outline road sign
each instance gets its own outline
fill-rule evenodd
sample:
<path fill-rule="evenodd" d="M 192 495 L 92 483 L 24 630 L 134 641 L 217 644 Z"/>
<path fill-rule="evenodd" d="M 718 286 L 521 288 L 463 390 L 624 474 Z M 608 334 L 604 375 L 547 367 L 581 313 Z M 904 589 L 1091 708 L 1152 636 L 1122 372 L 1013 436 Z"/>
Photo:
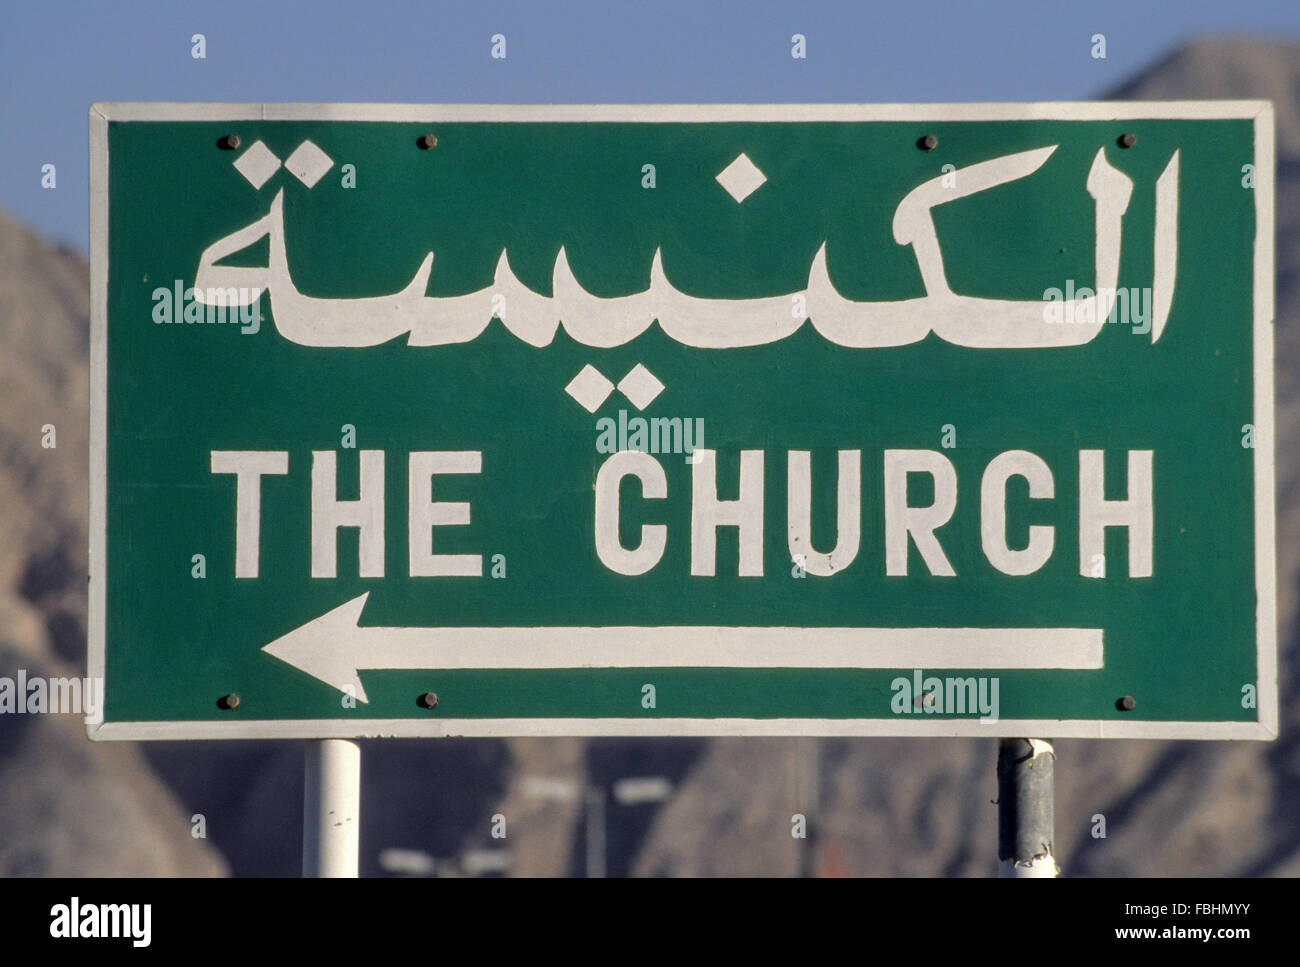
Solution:
<path fill-rule="evenodd" d="M 588 106 L 96 105 L 92 110 L 92 464 L 90 664 L 107 691 L 93 738 L 342 737 L 374 735 L 905 735 L 1271 738 L 1276 732 L 1273 457 L 1273 112 L 1268 102 L 889 106 Z"/>

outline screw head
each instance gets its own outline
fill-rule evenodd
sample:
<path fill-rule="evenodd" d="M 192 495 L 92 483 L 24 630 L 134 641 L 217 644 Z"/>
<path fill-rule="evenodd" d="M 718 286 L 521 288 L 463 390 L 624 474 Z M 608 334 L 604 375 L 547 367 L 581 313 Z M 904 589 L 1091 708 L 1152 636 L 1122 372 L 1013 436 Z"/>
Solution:
<path fill-rule="evenodd" d="M 1116 701 L 1116 707 L 1121 711 L 1131 711 L 1136 707 L 1137 701 L 1132 695 L 1125 695 Z"/>
<path fill-rule="evenodd" d="M 222 150 L 236 150 L 240 147 L 241 141 L 240 137 L 234 133 L 225 135 L 218 139 L 217 145 Z"/>
<path fill-rule="evenodd" d="M 437 138 L 432 134 L 426 134 L 417 139 L 417 144 L 420 149 L 425 150 L 431 150 L 437 147 Z"/>
<path fill-rule="evenodd" d="M 432 709 L 436 707 L 439 702 L 439 698 L 437 694 L 432 692 L 426 692 L 417 698 L 417 703 L 421 708 Z"/>
<path fill-rule="evenodd" d="M 1121 148 L 1130 148 L 1135 145 L 1137 138 L 1135 134 L 1131 133 L 1123 133 L 1118 139 L 1118 143 Z"/>
<path fill-rule="evenodd" d="M 936 136 L 932 135 L 926 135 L 918 139 L 917 145 L 921 150 L 929 152 L 935 150 L 938 144 L 938 140 Z"/>
<path fill-rule="evenodd" d="M 223 710 L 232 710 L 237 708 L 240 703 L 240 696 L 236 693 L 231 693 L 220 697 L 217 701 L 217 706 Z"/>

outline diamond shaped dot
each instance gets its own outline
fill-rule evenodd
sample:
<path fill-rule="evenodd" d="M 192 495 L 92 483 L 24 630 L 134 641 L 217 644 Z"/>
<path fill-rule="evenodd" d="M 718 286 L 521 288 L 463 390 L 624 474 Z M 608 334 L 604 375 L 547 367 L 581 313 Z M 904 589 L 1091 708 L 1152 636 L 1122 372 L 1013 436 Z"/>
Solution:
<path fill-rule="evenodd" d="M 742 153 L 717 175 L 716 179 L 722 186 L 738 203 L 743 201 L 751 194 L 766 182 L 767 178 L 763 173 L 745 154 Z"/>
<path fill-rule="evenodd" d="M 594 413 L 606 400 L 614 388 L 614 384 L 588 363 L 566 387 L 566 392 L 588 411 Z"/>
<path fill-rule="evenodd" d="M 313 187 L 333 165 L 332 159 L 321 149 L 308 139 L 293 152 L 285 162 L 286 169 L 309 188 Z"/>
<path fill-rule="evenodd" d="M 644 409 L 665 389 L 664 385 L 639 362 L 618 384 L 617 389 L 623 393 L 638 410 Z"/>
<path fill-rule="evenodd" d="M 256 189 L 260 189 L 279 168 L 281 163 L 279 158 L 259 140 L 252 145 L 233 162 L 234 166 L 250 183 Z"/>

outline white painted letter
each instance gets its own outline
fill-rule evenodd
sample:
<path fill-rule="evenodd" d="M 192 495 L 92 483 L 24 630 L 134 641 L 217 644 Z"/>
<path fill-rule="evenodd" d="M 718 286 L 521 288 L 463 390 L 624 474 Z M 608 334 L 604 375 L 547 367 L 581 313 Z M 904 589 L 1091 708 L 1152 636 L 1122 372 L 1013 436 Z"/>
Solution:
<path fill-rule="evenodd" d="M 469 502 L 437 502 L 433 500 L 433 474 L 481 473 L 482 451 L 455 451 L 451 452 L 411 452 L 408 466 L 409 503 L 408 524 L 409 546 L 409 572 L 412 577 L 437 576 L 482 576 L 482 556 L 477 554 L 439 555 L 433 553 L 433 527 L 437 525 L 465 525 L 471 523 L 471 508 Z"/>
<path fill-rule="evenodd" d="M 859 548 L 861 501 L 860 466 L 861 450 L 841 450 L 838 454 L 837 511 L 837 535 L 835 548 L 829 553 L 819 553 L 811 545 L 811 456 L 809 451 L 790 451 L 788 469 L 788 544 L 792 560 L 799 560 L 804 571 L 819 576 L 828 576 L 847 567 L 855 558 Z"/>
<path fill-rule="evenodd" d="M 957 496 L 957 482 L 954 467 L 941 453 L 928 450 L 885 450 L 884 455 L 884 496 L 886 575 L 904 577 L 907 573 L 909 534 L 915 543 L 931 575 L 954 576 L 955 572 L 932 531 L 948 522 L 954 512 Z M 914 508 L 907 505 L 907 477 L 910 472 L 928 472 L 934 480 L 934 503 L 928 507 Z"/>
<path fill-rule="evenodd" d="M 1079 455 L 1079 484 L 1080 496 L 1079 525 L 1080 575 L 1095 576 L 1090 565 L 1095 556 L 1104 558 L 1105 545 L 1104 529 L 1109 526 L 1120 526 L 1128 528 L 1129 577 L 1150 577 L 1153 571 L 1153 450 L 1128 450 L 1127 477 L 1127 499 L 1112 501 L 1105 500 L 1104 473 L 1104 450 L 1080 450 Z"/>
<path fill-rule="evenodd" d="M 336 474 L 336 453 L 332 451 L 313 451 L 311 495 L 311 577 L 336 578 L 337 566 L 336 554 L 337 528 L 346 526 L 359 528 L 359 577 L 384 577 L 384 450 L 360 450 L 360 492 L 357 500 L 341 501 L 337 499 Z"/>
<path fill-rule="evenodd" d="M 211 473 L 235 473 L 236 480 L 235 577 L 255 578 L 259 576 L 261 479 L 262 475 L 283 475 L 288 473 L 288 451 L 211 451 Z"/>
<path fill-rule="evenodd" d="M 741 456 L 739 496 L 736 500 L 724 501 L 718 499 L 716 481 L 716 450 L 696 449 L 692 478 L 692 497 L 691 574 L 695 576 L 714 576 L 716 569 L 716 529 L 721 526 L 736 526 L 739 533 L 739 576 L 763 576 L 763 526 L 764 452 L 760 450 L 742 450 Z"/>
<path fill-rule="evenodd" d="M 1006 482 L 1012 476 L 1022 476 L 1028 481 L 1030 499 L 1049 499 L 1054 497 L 1054 483 L 1050 468 L 1039 456 L 1025 450 L 1014 450 L 999 454 L 988 465 L 983 475 L 981 489 L 981 542 L 986 557 L 994 567 L 1005 574 L 1019 576 L 1034 573 L 1048 560 L 1054 549 L 1054 527 L 1035 524 L 1029 527 L 1028 545 L 1023 550 L 1012 550 L 1006 542 Z"/>
<path fill-rule="evenodd" d="M 662 467 L 655 458 L 647 453 L 631 450 L 613 453 L 601 466 L 597 474 L 595 486 L 595 541 L 598 557 L 607 568 L 619 574 L 634 576 L 646 573 L 658 563 L 664 553 L 667 537 L 667 525 L 642 525 L 639 547 L 628 550 L 619 541 L 619 522 L 620 518 L 619 491 L 622 478 L 628 475 L 635 475 L 640 481 L 643 499 L 664 499 L 667 495 L 667 481 Z"/>

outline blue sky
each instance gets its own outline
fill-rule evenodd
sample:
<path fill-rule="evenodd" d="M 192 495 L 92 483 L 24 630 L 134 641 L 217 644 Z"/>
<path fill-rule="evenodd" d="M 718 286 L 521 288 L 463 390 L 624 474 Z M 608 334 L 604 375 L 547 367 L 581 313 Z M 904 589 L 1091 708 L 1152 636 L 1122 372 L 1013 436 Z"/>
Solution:
<path fill-rule="evenodd" d="M 1191 38 L 1218 33 L 1300 41 L 1300 1 L 1240 0 L 1234 3 L 1103 0 L 1067 5 L 1042 0 L 882 2 L 621 2 L 384 2 L 380 0 L 227 0 L 221 3 L 147 2 L 51 2 L 11 5 L 0 33 L 0 120 L 6 143 L 0 155 L 0 207 L 55 240 L 85 250 L 87 242 L 87 109 L 94 101 L 360 101 L 422 103 L 870 102 L 1063 100 L 1095 98 Z M 791 58 L 791 35 L 806 35 L 807 58 Z M 57 188 L 41 188 L 41 167 L 57 165 Z M 490 57 L 491 37 L 506 35 L 506 59 Z M 205 34 L 206 58 L 192 58 L 190 37 Z M 1106 35 L 1106 60 L 1091 57 L 1092 37 Z"/>

